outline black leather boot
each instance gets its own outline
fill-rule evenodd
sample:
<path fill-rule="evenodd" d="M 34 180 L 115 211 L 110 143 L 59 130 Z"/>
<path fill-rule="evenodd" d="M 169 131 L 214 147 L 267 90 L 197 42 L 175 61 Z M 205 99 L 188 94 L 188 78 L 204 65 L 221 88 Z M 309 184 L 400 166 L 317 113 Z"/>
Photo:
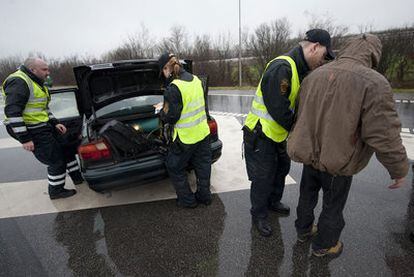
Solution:
<path fill-rule="evenodd" d="M 180 208 L 190 208 L 188 209 L 196 208 L 198 205 L 199 204 L 195 201 L 191 203 L 186 203 L 180 202 L 177 198 L 176 202 L 176 206 Z"/>
<path fill-rule="evenodd" d="M 50 199 L 54 200 L 55 199 L 66 198 L 72 196 L 76 194 L 76 190 L 72 189 L 68 189 L 62 188 L 58 190 L 49 190 L 49 195 Z"/>
<path fill-rule="evenodd" d="M 272 229 L 267 219 L 253 217 L 252 220 L 252 221 L 256 228 L 262 236 L 267 237 L 272 235 Z"/>

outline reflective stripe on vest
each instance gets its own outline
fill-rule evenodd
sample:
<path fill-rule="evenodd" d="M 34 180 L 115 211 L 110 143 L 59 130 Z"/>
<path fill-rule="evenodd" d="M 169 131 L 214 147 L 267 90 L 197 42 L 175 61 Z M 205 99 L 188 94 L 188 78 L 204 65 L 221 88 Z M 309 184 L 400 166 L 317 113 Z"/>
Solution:
<path fill-rule="evenodd" d="M 18 70 L 7 77 L 3 83 L 2 90 L 3 97 L 5 100 L 7 96 L 4 90 L 4 85 L 9 78 L 19 78 L 23 79 L 26 83 L 29 89 L 30 95 L 22 114 L 23 121 L 29 125 L 45 122 L 49 120 L 48 110 L 47 106 L 50 99 L 48 91 L 46 87 L 40 87 L 37 83 L 30 79 L 30 77 L 22 71 Z M 5 124 L 13 121 L 5 116 Z"/>
<path fill-rule="evenodd" d="M 193 75 L 193 79 L 191 82 L 176 79 L 171 82 L 178 87 L 183 101 L 183 108 L 181 112 L 181 115 L 174 127 L 174 131 L 173 140 L 175 140 L 178 134 L 181 141 L 186 144 L 194 144 L 204 139 L 210 132 L 207 122 L 207 118 L 205 110 L 205 104 L 204 93 L 201 82 L 198 77 Z"/>
<path fill-rule="evenodd" d="M 262 77 L 257 88 L 255 96 L 252 103 L 251 109 L 246 119 L 245 125 L 250 129 L 254 129 L 258 121 L 260 121 L 262 128 L 263 133 L 269 138 L 276 142 L 280 142 L 285 141 L 288 135 L 288 131 L 286 130 L 274 120 L 268 112 L 263 100 L 263 96 L 261 88 Z M 287 56 L 279 56 L 271 61 L 266 65 L 265 72 L 269 65 L 275 60 L 285 60 L 289 62 L 292 71 L 291 84 L 291 89 L 289 97 L 290 105 L 290 109 L 294 111 L 295 103 L 300 86 L 299 78 L 296 65 L 294 61 L 291 57 Z"/>

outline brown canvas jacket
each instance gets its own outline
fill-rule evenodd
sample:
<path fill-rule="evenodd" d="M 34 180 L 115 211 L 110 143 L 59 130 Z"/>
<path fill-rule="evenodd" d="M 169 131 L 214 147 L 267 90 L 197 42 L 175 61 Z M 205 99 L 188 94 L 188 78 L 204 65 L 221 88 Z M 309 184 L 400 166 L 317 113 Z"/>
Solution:
<path fill-rule="evenodd" d="M 295 126 L 288 139 L 288 152 L 291 158 L 295 161 L 310 165 L 317 169 L 334 175 L 351 176 L 362 170 L 367 165 L 374 152 L 378 159 L 388 171 L 392 179 L 403 177 L 408 173 L 408 158 L 400 136 L 401 124 L 396 111 L 391 88 L 387 80 L 380 74 L 371 68 L 378 64 L 381 53 L 381 43 L 377 36 L 367 34 L 350 39 L 339 53 L 336 60 L 317 69 L 304 79 L 302 83 L 299 97 L 299 107 L 298 116 Z"/>

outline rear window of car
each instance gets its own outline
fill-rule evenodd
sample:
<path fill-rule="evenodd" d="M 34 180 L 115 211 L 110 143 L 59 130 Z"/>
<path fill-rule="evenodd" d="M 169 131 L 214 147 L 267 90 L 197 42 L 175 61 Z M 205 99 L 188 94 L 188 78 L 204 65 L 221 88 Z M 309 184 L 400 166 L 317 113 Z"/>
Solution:
<path fill-rule="evenodd" d="M 98 103 L 117 96 L 120 95 L 124 95 L 130 93 L 134 93 L 142 91 L 157 91 L 161 90 L 161 80 L 159 79 L 158 72 L 150 69 L 146 70 L 137 70 L 113 71 L 100 71 L 94 72 L 90 78 L 89 87 L 93 96 L 93 101 Z"/>
<path fill-rule="evenodd" d="M 154 109 L 153 105 L 163 101 L 163 95 L 150 95 L 148 96 L 139 96 L 121 100 L 117 102 L 108 105 L 96 111 L 96 116 L 99 118 L 106 117 L 104 118 L 115 116 L 119 116 L 133 114 L 143 112 L 150 112 Z"/>

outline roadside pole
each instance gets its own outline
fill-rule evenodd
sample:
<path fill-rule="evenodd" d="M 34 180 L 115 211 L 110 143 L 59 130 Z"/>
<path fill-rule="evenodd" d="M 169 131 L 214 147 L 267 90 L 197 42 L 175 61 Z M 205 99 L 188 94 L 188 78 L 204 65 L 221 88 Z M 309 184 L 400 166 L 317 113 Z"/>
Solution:
<path fill-rule="evenodd" d="M 239 87 L 243 86 L 242 85 L 242 73 L 241 56 L 242 47 L 241 38 L 241 0 L 239 0 L 239 59 L 238 63 L 239 71 Z"/>

